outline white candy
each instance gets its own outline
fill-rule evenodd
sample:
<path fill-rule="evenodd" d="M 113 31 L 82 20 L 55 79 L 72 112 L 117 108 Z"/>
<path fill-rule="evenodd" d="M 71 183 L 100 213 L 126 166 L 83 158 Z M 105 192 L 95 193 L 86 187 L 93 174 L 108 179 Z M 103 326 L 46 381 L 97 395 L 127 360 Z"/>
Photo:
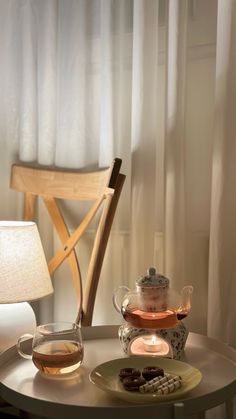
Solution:
<path fill-rule="evenodd" d="M 181 386 L 181 377 L 179 376 L 173 376 L 169 374 L 165 374 L 164 377 L 160 376 L 153 379 L 138 388 L 141 393 L 152 392 L 156 392 L 157 390 L 157 394 L 167 394 L 173 391 Z"/>
<path fill-rule="evenodd" d="M 179 380 L 170 380 L 173 382 L 169 383 L 170 382 L 165 383 L 158 388 L 157 393 L 159 395 L 167 394 L 171 393 L 175 390 L 181 387 L 181 379 L 177 379 Z"/>
<path fill-rule="evenodd" d="M 161 385 L 168 381 L 171 377 L 171 375 L 170 374 L 166 374 L 163 376 L 159 376 L 154 378 L 143 385 L 139 387 L 139 391 L 143 393 L 153 391 L 155 391 L 155 388 L 157 388 Z"/>

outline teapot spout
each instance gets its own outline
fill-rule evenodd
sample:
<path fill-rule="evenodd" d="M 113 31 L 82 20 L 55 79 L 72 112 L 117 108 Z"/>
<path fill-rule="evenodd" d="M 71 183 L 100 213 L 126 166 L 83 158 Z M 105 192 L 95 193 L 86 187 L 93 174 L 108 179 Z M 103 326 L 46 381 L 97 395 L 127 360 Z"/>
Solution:
<path fill-rule="evenodd" d="M 177 311 L 177 315 L 178 319 L 181 319 L 187 316 L 191 308 L 191 298 L 193 291 L 193 286 L 189 285 L 184 287 L 183 288 L 181 292 L 181 303 Z"/>

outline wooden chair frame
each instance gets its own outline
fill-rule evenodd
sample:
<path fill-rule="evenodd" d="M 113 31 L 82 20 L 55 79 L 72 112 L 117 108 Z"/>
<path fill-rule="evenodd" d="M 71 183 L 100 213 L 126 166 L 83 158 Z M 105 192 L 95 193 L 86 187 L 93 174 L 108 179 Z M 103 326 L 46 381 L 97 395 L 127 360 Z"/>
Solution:
<path fill-rule="evenodd" d="M 91 325 L 97 289 L 103 261 L 114 216 L 120 195 L 125 179 L 125 175 L 120 173 L 121 159 L 116 158 L 109 168 L 91 172 L 47 168 L 40 166 L 33 167 L 25 164 L 13 164 L 11 171 L 10 187 L 16 191 L 24 193 L 24 220 L 33 220 L 35 215 L 35 205 L 37 196 L 41 197 L 46 206 L 54 226 L 61 242 L 62 246 L 48 263 L 49 271 L 51 275 L 56 271 L 65 259 L 68 261 L 74 283 L 78 304 L 78 312 L 75 321 L 83 326 Z M 96 232 L 83 291 L 81 273 L 75 247 L 97 213 L 99 208 L 101 208 L 99 221 Z M 57 201 L 58 199 L 92 201 L 92 206 L 74 232 L 70 234 Z"/>

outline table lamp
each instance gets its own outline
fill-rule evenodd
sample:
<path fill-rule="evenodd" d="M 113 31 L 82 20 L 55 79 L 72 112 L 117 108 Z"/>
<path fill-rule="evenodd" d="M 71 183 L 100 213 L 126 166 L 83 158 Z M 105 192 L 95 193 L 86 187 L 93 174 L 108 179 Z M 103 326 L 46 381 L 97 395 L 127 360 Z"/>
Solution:
<path fill-rule="evenodd" d="M 24 333 L 32 333 L 36 325 L 36 321 L 34 311 L 28 302 L 40 299 L 53 294 L 53 289 L 49 272 L 45 256 L 37 227 L 34 222 L 20 221 L 0 221 L 0 352 L 15 344 L 19 336 Z"/>

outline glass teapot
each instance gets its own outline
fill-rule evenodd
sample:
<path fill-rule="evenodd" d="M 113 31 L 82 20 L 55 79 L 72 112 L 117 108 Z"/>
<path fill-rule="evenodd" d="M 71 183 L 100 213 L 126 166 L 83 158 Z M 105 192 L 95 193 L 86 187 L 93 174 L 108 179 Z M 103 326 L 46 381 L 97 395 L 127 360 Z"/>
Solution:
<path fill-rule="evenodd" d="M 169 279 L 164 276 L 157 273 L 155 268 L 152 267 L 147 270 L 147 275 L 136 280 L 136 291 L 131 291 L 127 286 L 120 286 L 114 291 L 113 298 L 113 304 L 117 311 L 121 313 L 124 319 L 133 326 L 138 328 L 153 329 L 164 329 L 174 327 L 178 322 L 180 320 L 187 316 L 191 308 L 191 296 L 194 288 L 190 285 L 185 286 L 182 290 L 180 294 L 169 288 Z"/>

